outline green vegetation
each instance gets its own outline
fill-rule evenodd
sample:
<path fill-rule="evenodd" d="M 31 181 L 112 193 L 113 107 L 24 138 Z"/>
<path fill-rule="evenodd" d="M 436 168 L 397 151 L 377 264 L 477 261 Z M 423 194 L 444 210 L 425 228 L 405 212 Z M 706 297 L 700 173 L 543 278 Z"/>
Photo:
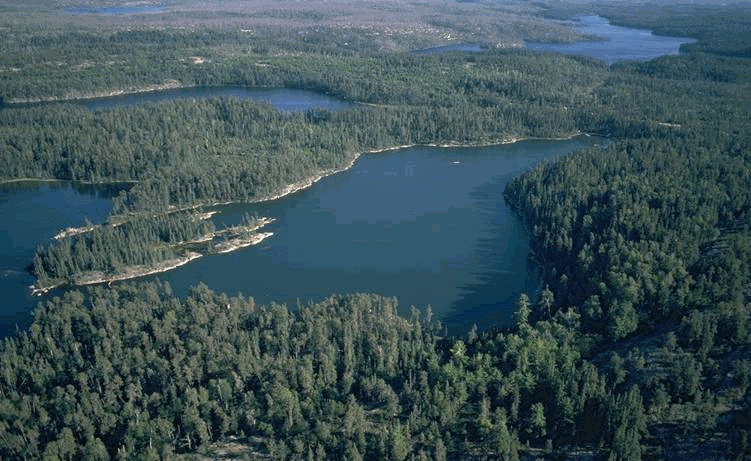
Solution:
<path fill-rule="evenodd" d="M 688 52 L 701 52 L 727 56 L 751 58 L 751 32 L 748 27 L 751 16 L 747 3 L 740 2 L 725 4 L 720 8 L 705 4 L 692 5 L 688 4 L 658 4 L 633 6 L 613 5 L 598 6 L 597 11 L 608 18 L 614 24 L 651 30 L 658 35 L 681 37 L 689 37 L 697 39 L 697 43 L 682 45 L 681 50 Z"/>
<path fill-rule="evenodd" d="M 549 439 L 569 444 L 575 434 L 586 434 L 586 442 L 612 445 L 612 453 L 638 453 L 643 426 L 631 424 L 644 418 L 643 402 L 636 388 L 616 397 L 609 394 L 610 380 L 581 358 L 577 347 L 576 318 L 570 314 L 532 326 L 522 321 L 516 334 L 473 336 L 466 343 L 437 338 L 438 327 L 416 312 L 410 321 L 396 315 L 395 300 L 365 295 L 338 297 L 293 312 L 282 306 L 256 306 L 252 300 L 215 294 L 200 285 L 183 301 L 173 298 L 167 285 L 145 284 L 94 289 L 85 295 L 74 291 L 38 310 L 34 324 L 21 340 L 5 341 L 0 386 L 3 393 L 0 452 L 4 458 L 169 459 L 180 453 L 208 450 L 213 442 L 235 438 L 242 440 L 244 454 L 267 453 L 274 458 L 339 459 L 347 458 L 386 459 L 501 456 L 512 459 Z M 604 423 L 594 428 L 586 416 L 595 410 Z"/>
<path fill-rule="evenodd" d="M 120 225 L 107 225 L 95 226 L 90 231 L 60 238 L 54 243 L 45 248 L 38 250 L 34 260 L 34 272 L 38 279 L 37 286 L 43 288 L 63 283 L 78 284 L 122 273 L 128 268 L 134 266 L 153 266 L 159 262 L 185 257 L 187 244 L 211 240 L 214 233 L 214 224 L 209 220 L 200 219 L 196 214 L 183 212 L 152 216 L 139 216 Z"/>
<path fill-rule="evenodd" d="M 610 137 L 607 143 L 535 168 L 510 183 L 504 195 L 526 221 L 545 288 L 536 299 L 520 296 L 514 328 L 447 338 L 429 311 L 398 318 L 394 299 L 352 294 L 294 310 L 215 293 L 201 285 L 179 300 L 165 284 L 131 284 L 68 292 L 38 308 L 30 330 L 4 340 L 0 357 L 0 453 L 1 459 L 172 459 L 202 453 L 211 457 L 294 459 L 561 459 L 573 454 L 592 459 L 686 458 L 745 459 L 751 456 L 751 327 L 751 150 L 749 61 L 731 44 L 720 50 L 701 34 L 691 54 L 608 67 L 589 59 L 498 50 L 479 55 L 416 56 L 398 53 L 312 53 L 302 44 L 296 53 L 232 53 L 207 39 L 210 62 L 151 70 L 123 65 L 117 71 L 91 66 L 91 80 L 65 75 L 55 82 L 50 73 L 1 74 L 4 99 L 112 91 L 104 76 L 147 85 L 173 80 L 193 84 L 274 85 L 315 89 L 368 105 L 346 111 L 282 114 L 261 104 L 222 99 L 90 112 L 65 103 L 0 110 L 0 169 L 7 179 L 30 176 L 97 181 L 134 180 L 138 182 L 114 201 L 124 223 L 65 238 L 38 253 L 36 268 L 51 279 L 72 277 L 82 270 L 111 271 L 124 264 L 142 264 L 153 251 L 215 231 L 186 212 L 165 214 L 174 207 L 193 207 L 217 201 L 258 199 L 323 170 L 340 168 L 361 151 L 411 143 L 481 143 L 528 136 L 559 136 L 588 132 Z M 173 39 L 175 45 L 134 48 L 145 62 L 184 46 L 194 52 L 201 32 L 132 31 L 135 43 Z"/>

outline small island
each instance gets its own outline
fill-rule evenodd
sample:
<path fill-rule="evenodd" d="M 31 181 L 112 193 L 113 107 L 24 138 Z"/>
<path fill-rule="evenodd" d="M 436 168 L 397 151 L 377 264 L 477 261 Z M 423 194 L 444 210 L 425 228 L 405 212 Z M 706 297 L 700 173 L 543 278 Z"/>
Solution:
<path fill-rule="evenodd" d="M 217 230 L 210 219 L 215 212 L 181 211 L 162 215 L 138 216 L 112 223 L 65 229 L 53 237 L 55 243 L 37 251 L 31 269 L 38 281 L 30 287 L 33 295 L 40 295 L 60 286 L 81 286 L 127 280 L 168 271 L 186 264 L 205 255 L 226 253 L 257 244 L 271 236 L 274 232 L 258 232 L 259 229 L 273 222 L 273 218 L 244 216 L 240 225 Z"/>

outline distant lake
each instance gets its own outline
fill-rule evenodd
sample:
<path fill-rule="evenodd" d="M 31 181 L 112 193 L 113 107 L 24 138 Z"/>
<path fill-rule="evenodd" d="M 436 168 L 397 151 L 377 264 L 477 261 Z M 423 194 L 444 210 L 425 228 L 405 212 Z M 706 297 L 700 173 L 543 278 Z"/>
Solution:
<path fill-rule="evenodd" d="M 580 24 L 580 30 L 583 34 L 600 36 L 607 39 L 603 41 L 583 41 L 566 44 L 548 44 L 525 42 L 528 49 L 590 56 L 605 61 L 608 65 L 620 60 L 647 61 L 663 55 L 677 55 L 681 44 L 694 42 L 694 39 L 657 36 L 648 31 L 611 25 L 606 18 L 598 16 L 582 16 L 575 18 Z"/>
<path fill-rule="evenodd" d="M 317 92 L 306 90 L 282 88 L 252 88 L 236 86 L 216 86 L 214 87 L 201 87 L 179 88 L 157 91 L 138 92 L 106 97 L 73 99 L 62 101 L 83 106 L 92 110 L 101 110 L 178 100 L 198 100 L 219 97 L 226 97 L 244 100 L 248 99 L 267 103 L 283 112 L 303 111 L 314 109 L 344 110 L 354 107 L 355 104 Z M 6 108 L 35 106 L 49 104 L 50 102 L 6 104 Z"/>
<path fill-rule="evenodd" d="M 411 304 L 425 311 L 428 304 L 452 332 L 465 332 L 475 324 L 481 327 L 509 324 L 519 293 L 534 293 L 538 288 L 533 268 L 528 266 L 528 240 L 521 222 L 509 211 L 502 194 L 508 180 L 543 160 L 555 158 L 596 142 L 595 138 L 581 137 L 565 141 L 532 140 L 506 145 L 461 148 L 415 147 L 361 156 L 352 169 L 326 178 L 305 190 L 271 202 L 218 206 L 214 220 L 219 228 L 236 224 L 246 212 L 277 219 L 265 229 L 275 234 L 259 245 L 227 254 L 207 256 L 172 271 L 147 278 L 169 281 L 177 294 L 184 295 L 190 286 L 203 282 L 216 291 L 251 296 L 259 303 L 279 302 L 293 306 L 321 300 L 335 293 L 369 292 L 398 297 L 402 314 L 408 315 Z M 0 184 L 0 331 L 2 337 L 30 324 L 30 312 L 44 297 L 31 297 L 28 288 L 34 281 L 25 271 L 38 245 L 49 243 L 52 236 L 65 227 L 83 225 L 85 217 L 95 223 L 103 222 L 110 211 L 110 198 L 118 192 L 118 188 L 39 182 Z"/>
<path fill-rule="evenodd" d="M 311 109 L 324 109 L 341 110 L 351 108 L 355 104 L 312 91 L 282 88 L 251 88 L 232 86 L 219 86 L 215 87 L 203 87 L 181 88 L 158 91 L 127 94 L 109 97 L 85 99 L 72 101 L 93 110 L 107 109 L 176 100 L 195 100 L 219 97 L 228 97 L 243 100 L 247 99 L 267 103 L 282 111 L 303 111 Z"/>
<path fill-rule="evenodd" d="M 422 56 L 428 56 L 438 54 L 453 52 L 457 52 L 480 53 L 488 51 L 488 47 L 474 43 L 457 43 L 448 45 L 424 49 L 412 51 L 414 54 Z"/>

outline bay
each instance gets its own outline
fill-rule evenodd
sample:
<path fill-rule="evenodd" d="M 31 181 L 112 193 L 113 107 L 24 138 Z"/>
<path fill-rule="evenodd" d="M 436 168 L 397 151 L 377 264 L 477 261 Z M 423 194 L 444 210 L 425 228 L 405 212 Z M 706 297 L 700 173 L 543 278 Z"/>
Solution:
<path fill-rule="evenodd" d="M 207 209 L 219 212 L 212 218 L 218 227 L 237 225 L 246 213 L 273 218 L 274 222 L 261 230 L 275 233 L 259 245 L 224 254 L 206 256 L 172 271 L 143 278 L 169 281 L 178 295 L 184 296 L 190 287 L 203 282 L 215 291 L 252 296 L 259 303 L 286 303 L 292 307 L 322 300 L 334 293 L 369 292 L 398 297 L 401 313 L 408 316 L 412 305 L 426 312 L 428 304 L 451 333 L 463 333 L 475 324 L 482 328 L 509 325 L 515 302 L 521 292 L 533 294 L 538 288 L 534 270 L 528 263 L 528 239 L 521 221 L 509 211 L 502 192 L 510 179 L 541 161 L 553 159 L 598 141 L 584 136 L 568 140 L 528 140 L 512 144 L 481 147 L 439 147 L 419 146 L 362 155 L 351 169 L 325 178 L 309 188 L 267 203 L 221 205 Z M 26 270 L 38 245 L 45 244 L 64 227 L 103 222 L 110 212 L 110 199 L 119 188 L 54 182 L 17 182 L 0 186 L 0 275 L 0 337 L 29 325 L 33 308 L 49 296 L 61 295 L 62 289 L 41 297 L 32 297 L 28 288 L 34 280 Z"/>
<path fill-rule="evenodd" d="M 176 293 L 184 295 L 193 284 L 204 283 L 218 292 L 251 296 L 259 303 L 284 303 L 293 306 L 319 301 L 335 293 L 366 292 L 397 297 L 402 315 L 408 316 L 413 305 L 425 312 L 428 306 L 452 333 L 464 332 L 476 324 L 481 328 L 509 325 L 520 292 L 534 294 L 538 288 L 533 266 L 528 266 L 528 239 L 522 223 L 507 207 L 502 192 L 510 179 L 536 164 L 597 142 L 594 138 L 580 137 L 569 140 L 529 140 L 507 145 L 449 148 L 420 146 L 361 156 L 352 169 L 325 178 L 307 189 L 268 203 L 223 205 L 213 208 L 217 227 L 236 225 L 246 213 L 272 218 L 276 221 L 262 230 L 275 233 L 259 245 L 230 253 L 203 257 L 190 264 L 149 278 L 169 281 Z"/>

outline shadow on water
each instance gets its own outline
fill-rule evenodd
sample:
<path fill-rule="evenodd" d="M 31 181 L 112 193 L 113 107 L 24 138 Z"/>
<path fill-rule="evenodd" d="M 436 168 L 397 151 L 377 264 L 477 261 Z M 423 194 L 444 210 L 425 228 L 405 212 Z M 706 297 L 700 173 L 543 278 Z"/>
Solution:
<path fill-rule="evenodd" d="M 32 311 L 40 302 L 44 302 L 51 297 L 61 295 L 63 291 L 56 291 L 40 297 L 32 296 L 29 287 L 35 281 L 28 269 L 37 246 L 48 243 L 56 233 L 67 227 L 84 225 L 88 220 L 94 223 L 104 222 L 111 210 L 111 199 L 121 191 L 129 188 L 131 184 L 88 184 L 64 181 L 20 181 L 0 184 L 0 214 L 4 219 L 0 220 L 0 292 L 3 296 L 0 302 L 0 339 L 13 334 L 18 330 L 25 331 L 32 322 Z"/>
<path fill-rule="evenodd" d="M 476 324 L 481 329 L 511 326 L 513 319 L 513 314 L 519 295 L 523 292 L 533 296 L 537 289 L 538 284 L 533 269 L 528 262 L 529 253 L 528 238 L 521 222 L 513 213 L 503 199 L 503 189 L 510 179 L 508 174 L 494 178 L 491 182 L 479 186 L 469 195 L 475 201 L 474 205 L 484 216 L 483 223 L 487 236 L 477 240 L 472 251 L 470 266 L 479 269 L 472 272 L 473 282 L 460 286 L 460 297 L 450 304 L 448 313 L 444 316 L 443 321 L 451 334 L 464 334 Z"/>
<path fill-rule="evenodd" d="M 134 185 L 131 183 L 117 183 L 95 184 L 89 183 L 71 182 L 69 183 L 62 182 L 58 183 L 51 183 L 51 189 L 65 189 L 70 187 L 78 193 L 78 194 L 102 199 L 108 199 L 110 200 L 118 196 L 121 192 L 129 190 Z"/>

